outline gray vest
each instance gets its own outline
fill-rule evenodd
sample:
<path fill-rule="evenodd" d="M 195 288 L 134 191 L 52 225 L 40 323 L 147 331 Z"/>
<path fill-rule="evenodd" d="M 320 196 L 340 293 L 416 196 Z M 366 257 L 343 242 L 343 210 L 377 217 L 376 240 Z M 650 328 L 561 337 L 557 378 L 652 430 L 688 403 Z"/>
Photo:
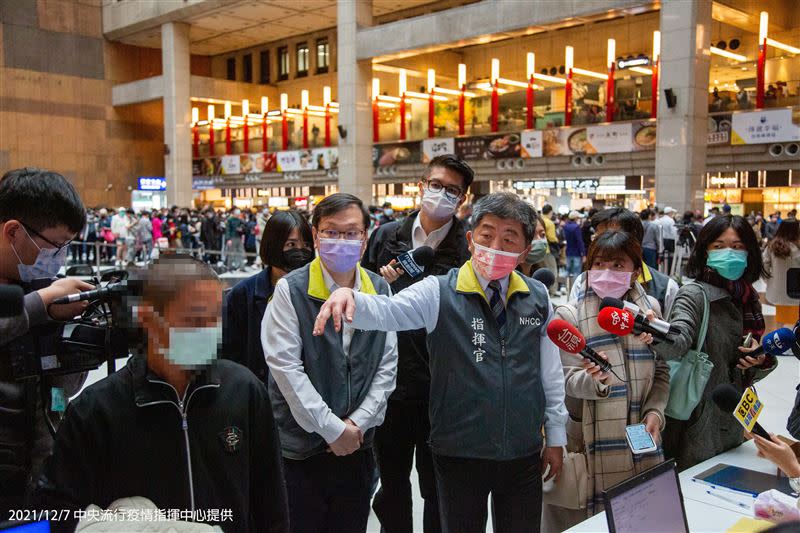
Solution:
<path fill-rule="evenodd" d="M 501 336 L 497 323 L 485 298 L 479 293 L 457 290 L 459 269 L 453 269 L 450 273 L 438 277 L 440 286 L 440 304 L 438 325 L 427 337 L 431 374 L 430 415 L 431 426 L 430 441 L 432 451 L 438 455 L 496 460 L 508 460 L 534 455 L 541 449 L 545 398 L 540 376 L 540 338 L 549 313 L 547 289 L 537 281 L 515 274 L 530 292 L 516 292 L 507 301 L 505 334 Z M 462 269 L 472 269 L 468 263 Z"/>
<path fill-rule="evenodd" d="M 332 320 L 327 322 L 323 336 L 312 336 L 313 323 L 325 299 L 309 294 L 310 267 L 319 261 L 309 264 L 284 276 L 290 288 L 291 299 L 300 325 L 299 334 L 303 344 L 301 357 L 305 373 L 318 393 L 336 416 L 343 419 L 357 409 L 367 395 L 384 353 L 386 333 L 382 332 L 357 330 L 353 332 L 349 356 L 343 351 L 341 334 L 335 332 Z M 270 373 L 268 383 L 268 388 L 275 418 L 278 426 L 283 456 L 290 459 L 304 459 L 327 451 L 328 445 L 320 435 L 307 432 L 297 424 L 283 395 Z M 380 276 L 361 269 L 367 274 L 378 294 L 389 295 L 388 285 Z M 371 448 L 374 428 L 365 433 L 362 448 Z M 323 282 L 317 278 L 315 285 L 319 287 Z"/>

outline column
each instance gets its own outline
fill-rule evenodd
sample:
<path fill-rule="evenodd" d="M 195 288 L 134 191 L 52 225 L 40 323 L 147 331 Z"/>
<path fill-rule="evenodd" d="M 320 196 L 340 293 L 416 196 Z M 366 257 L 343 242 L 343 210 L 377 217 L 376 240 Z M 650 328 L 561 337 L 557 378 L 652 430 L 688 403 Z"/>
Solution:
<path fill-rule="evenodd" d="M 373 202 L 372 187 L 373 168 L 372 163 L 372 112 L 371 89 L 372 69 L 370 60 L 356 61 L 356 33 L 358 29 L 372 25 L 372 0 L 338 0 L 337 5 L 337 25 L 338 93 L 339 109 L 338 124 L 347 131 L 345 139 L 340 135 L 338 144 L 339 158 L 339 191 L 356 195 L 368 205 Z"/>
<path fill-rule="evenodd" d="M 663 0 L 660 13 L 661 53 L 655 174 L 656 190 L 656 201 L 660 207 L 670 206 L 681 212 L 688 209 L 703 209 L 704 176 L 706 169 L 709 70 L 710 64 L 711 3 L 706 0 Z M 677 98 L 675 108 L 669 108 L 664 89 L 671 89 Z"/>
<path fill-rule="evenodd" d="M 191 206 L 193 197 L 192 187 L 191 119 L 189 24 L 172 22 L 162 25 L 162 55 L 164 94 L 163 100 L 164 118 L 164 129 L 165 157 L 165 176 L 167 183 L 167 197 L 169 205 Z"/>

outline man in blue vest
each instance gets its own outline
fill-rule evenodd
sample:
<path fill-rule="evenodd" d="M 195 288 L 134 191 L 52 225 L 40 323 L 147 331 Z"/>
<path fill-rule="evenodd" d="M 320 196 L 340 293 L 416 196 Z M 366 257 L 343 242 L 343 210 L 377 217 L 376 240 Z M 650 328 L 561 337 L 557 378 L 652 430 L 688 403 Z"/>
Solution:
<path fill-rule="evenodd" d="M 546 326 L 552 314 L 546 287 L 513 271 L 526 258 L 538 219 L 531 206 L 511 193 L 493 193 L 479 200 L 473 211 L 473 229 L 466 236 L 473 259 L 441 276 L 430 276 L 391 297 L 383 295 L 365 295 L 346 288 L 334 292 L 322 307 L 314 326 L 314 335 L 324 335 L 331 317 L 336 330 L 343 326 L 384 331 L 426 329 L 431 373 L 430 406 L 431 442 L 443 530 L 455 533 L 483 532 L 487 523 L 487 497 L 492 494 L 495 532 L 539 531 L 543 468 L 550 479 L 559 473 L 562 463 L 562 448 L 566 441 L 563 371 L 558 348 L 546 337 Z"/>
<path fill-rule="evenodd" d="M 382 423 L 388 399 L 395 387 L 397 364 L 397 334 L 344 327 L 335 331 L 332 325 L 322 329 L 319 336 L 311 336 L 311 326 L 326 299 L 339 287 L 369 295 L 390 295 L 389 285 L 380 276 L 360 268 L 358 262 L 365 249 L 369 215 L 359 198 L 338 192 L 327 197 L 315 207 L 312 228 L 314 244 L 320 256 L 309 264 L 288 274 L 277 283 L 262 323 L 262 346 L 270 372 L 268 386 L 281 443 L 289 504 L 290 526 L 293 533 L 312 533 L 331 532 L 356 533 L 366 531 L 375 472 L 372 446 L 375 427 Z"/>

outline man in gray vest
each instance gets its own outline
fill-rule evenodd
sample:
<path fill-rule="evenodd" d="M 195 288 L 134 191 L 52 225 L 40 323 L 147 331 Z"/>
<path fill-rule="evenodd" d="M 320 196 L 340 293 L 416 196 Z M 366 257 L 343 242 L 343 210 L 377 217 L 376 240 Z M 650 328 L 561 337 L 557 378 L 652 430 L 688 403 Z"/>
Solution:
<path fill-rule="evenodd" d="M 378 275 L 362 269 L 358 264 L 366 245 L 366 230 L 369 226 L 369 215 L 358 198 L 349 194 L 337 193 L 327 197 L 315 208 L 312 228 L 314 244 L 319 256 L 309 264 L 288 274 L 278 282 L 263 319 L 261 336 L 264 353 L 270 372 L 268 387 L 281 442 L 289 504 L 290 526 L 293 533 L 341 532 L 354 533 L 366 531 L 375 471 L 372 447 L 374 428 L 382 423 L 388 399 L 395 386 L 397 363 L 397 334 L 344 327 L 336 330 L 330 325 L 317 336 L 312 336 L 311 327 L 320 309 L 332 292 L 341 287 L 364 294 L 389 296 L 388 283 Z"/>
<path fill-rule="evenodd" d="M 314 327 L 314 335 L 326 335 L 330 316 L 337 331 L 343 326 L 384 331 L 399 331 L 426 328 L 430 360 L 430 442 L 433 455 L 443 530 L 455 533 L 483 532 L 487 523 L 487 497 L 492 494 L 494 530 L 499 533 L 539 531 L 543 469 L 547 471 L 547 479 L 558 475 L 562 464 L 562 448 L 566 443 L 566 419 L 563 372 L 558 349 L 546 336 L 546 326 L 552 314 L 547 290 L 541 283 L 513 272 L 528 254 L 538 218 L 532 208 L 514 194 L 495 193 L 482 198 L 473 209 L 473 230 L 466 234 L 472 260 L 442 276 L 430 276 L 391 297 L 383 295 L 369 296 L 346 288 L 334 292 L 322 307 Z"/>

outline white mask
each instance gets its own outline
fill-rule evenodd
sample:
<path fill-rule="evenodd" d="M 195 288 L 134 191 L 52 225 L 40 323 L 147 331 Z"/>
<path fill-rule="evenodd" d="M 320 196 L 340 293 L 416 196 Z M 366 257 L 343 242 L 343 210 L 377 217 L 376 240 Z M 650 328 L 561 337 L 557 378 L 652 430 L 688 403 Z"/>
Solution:
<path fill-rule="evenodd" d="M 447 220 L 453 216 L 457 208 L 458 200 L 452 200 L 445 194 L 443 189 L 437 192 L 427 191 L 424 192 L 421 207 L 424 212 L 434 220 Z"/>

